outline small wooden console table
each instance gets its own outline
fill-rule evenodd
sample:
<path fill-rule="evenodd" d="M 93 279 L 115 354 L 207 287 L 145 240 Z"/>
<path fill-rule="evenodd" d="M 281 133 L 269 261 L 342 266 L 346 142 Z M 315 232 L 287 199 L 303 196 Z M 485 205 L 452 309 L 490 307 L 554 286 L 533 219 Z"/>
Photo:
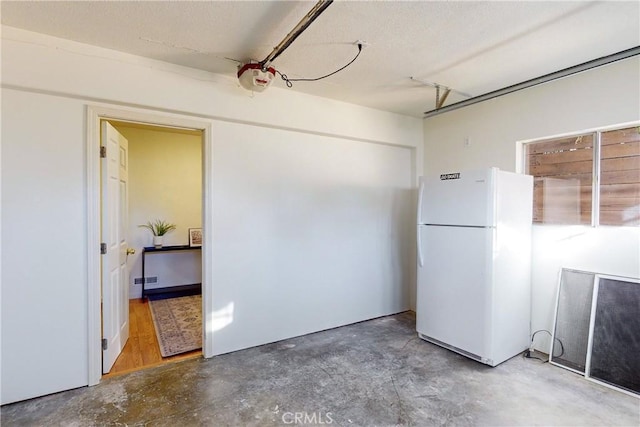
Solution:
<path fill-rule="evenodd" d="M 177 245 L 179 246 L 144 247 L 142 253 L 142 299 L 148 298 L 149 295 L 154 295 L 174 293 L 188 295 L 201 293 L 201 283 L 178 285 L 160 288 L 150 289 L 146 289 L 145 260 L 146 256 L 148 255 L 160 253 L 180 251 L 190 251 L 201 250 L 201 247 L 196 247 L 185 245 Z"/>

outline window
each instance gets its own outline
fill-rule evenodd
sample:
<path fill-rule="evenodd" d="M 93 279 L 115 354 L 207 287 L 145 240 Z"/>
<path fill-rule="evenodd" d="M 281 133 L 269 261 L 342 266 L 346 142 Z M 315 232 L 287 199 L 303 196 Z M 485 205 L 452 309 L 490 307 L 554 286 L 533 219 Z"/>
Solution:
<path fill-rule="evenodd" d="M 640 226 L 640 126 L 606 131 L 599 131 L 560 138 L 532 142 L 525 145 L 525 173 L 534 176 L 534 196 L 533 219 L 534 223 L 554 224 L 578 224 Z"/>
<path fill-rule="evenodd" d="M 534 176 L 534 196 L 533 219 L 534 223 L 560 224 L 591 224 L 592 206 L 593 160 L 595 134 L 585 134 L 570 137 L 530 143 L 526 145 L 526 173 Z"/>
<path fill-rule="evenodd" d="M 605 225 L 640 225 L 640 127 L 601 132 L 600 192 L 599 203 L 600 208 L 599 223 Z"/>

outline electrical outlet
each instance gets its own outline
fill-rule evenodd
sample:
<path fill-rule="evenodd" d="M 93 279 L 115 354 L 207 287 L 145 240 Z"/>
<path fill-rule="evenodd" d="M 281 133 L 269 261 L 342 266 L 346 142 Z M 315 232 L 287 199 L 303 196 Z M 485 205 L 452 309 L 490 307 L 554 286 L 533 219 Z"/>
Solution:
<path fill-rule="evenodd" d="M 471 142 L 469 137 L 465 137 L 463 143 L 464 147 L 469 147 L 471 146 Z"/>
<path fill-rule="evenodd" d="M 355 44 L 353 45 L 359 46 L 357 45 L 362 45 L 363 50 L 364 49 L 370 46 L 370 43 L 367 42 L 362 40 L 358 40 L 352 44 Z"/>

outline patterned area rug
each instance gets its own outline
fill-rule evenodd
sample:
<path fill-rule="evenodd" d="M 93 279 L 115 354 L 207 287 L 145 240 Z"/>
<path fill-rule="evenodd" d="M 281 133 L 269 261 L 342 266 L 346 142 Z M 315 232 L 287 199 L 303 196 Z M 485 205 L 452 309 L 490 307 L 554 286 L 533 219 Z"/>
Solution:
<path fill-rule="evenodd" d="M 201 295 L 189 296 L 149 301 L 152 317 L 162 356 L 166 357 L 202 348 L 202 308 Z"/>

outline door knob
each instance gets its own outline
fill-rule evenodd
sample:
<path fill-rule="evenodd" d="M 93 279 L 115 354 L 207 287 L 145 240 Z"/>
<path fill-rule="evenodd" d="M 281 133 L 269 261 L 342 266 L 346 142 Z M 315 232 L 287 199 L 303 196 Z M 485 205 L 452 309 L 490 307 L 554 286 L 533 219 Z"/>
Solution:
<path fill-rule="evenodd" d="M 131 255 L 135 254 L 135 249 L 131 248 L 127 248 L 126 253 L 127 255 Z"/>

